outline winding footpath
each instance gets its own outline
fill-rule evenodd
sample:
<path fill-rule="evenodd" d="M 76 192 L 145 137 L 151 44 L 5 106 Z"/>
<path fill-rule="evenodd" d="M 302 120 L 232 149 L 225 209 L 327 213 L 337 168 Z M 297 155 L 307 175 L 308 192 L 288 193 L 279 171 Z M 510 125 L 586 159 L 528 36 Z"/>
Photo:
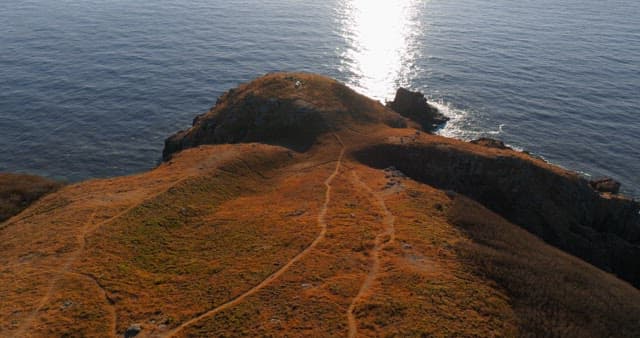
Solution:
<path fill-rule="evenodd" d="M 26 335 L 26 331 L 32 326 L 38 315 L 38 314 L 50 300 L 54 294 L 59 283 L 62 275 L 68 273 L 70 267 L 77 259 L 80 254 L 84 249 L 84 245 L 86 242 L 84 238 L 88 228 L 95 218 L 96 210 L 94 210 L 86 223 L 83 224 L 82 229 L 82 233 L 76 236 L 79 243 L 79 248 L 66 259 L 62 265 L 61 269 L 54 272 L 56 275 L 50 282 L 48 286 L 47 291 L 43 297 L 39 301 L 37 306 L 27 318 L 21 324 L 16 333 L 16 337 L 23 337 Z"/>
<path fill-rule="evenodd" d="M 277 271 L 270 275 L 257 285 L 227 302 L 190 320 L 185 322 L 168 333 L 163 337 L 172 337 L 179 333 L 187 327 L 203 319 L 217 314 L 238 304 L 250 296 L 256 293 L 277 279 L 282 275 L 294 264 L 304 257 L 322 241 L 325 237 L 327 230 L 326 216 L 331 199 L 332 182 L 339 173 L 342 164 L 342 160 L 345 152 L 345 147 L 338 135 L 334 135 L 342 147 L 334 170 L 324 182 L 326 188 L 325 195 L 325 201 L 318 215 L 317 222 L 320 228 L 320 232 L 313 242 L 289 261 Z"/>
<path fill-rule="evenodd" d="M 375 203 L 384 214 L 383 223 L 385 231 L 377 235 L 374 241 L 374 247 L 372 251 L 372 265 L 366 277 L 357 294 L 352 301 L 347 312 L 349 330 L 348 335 L 349 338 L 357 337 L 358 327 L 354 312 L 356 306 L 368 293 L 380 269 L 380 251 L 388 245 L 395 241 L 395 217 L 388 209 L 382 197 L 371 189 L 366 183 L 361 180 L 355 171 L 352 171 L 354 182 L 362 187 L 371 196 L 373 196 Z"/>
<path fill-rule="evenodd" d="M 93 224 L 98 210 L 94 209 L 91 215 L 81 228 L 81 232 L 75 237 L 79 244 L 78 249 L 67 258 L 61 268 L 62 269 L 52 271 L 58 275 L 50 281 L 47 292 L 40 300 L 36 308 L 22 323 L 17 330 L 16 337 L 24 337 L 27 331 L 34 323 L 39 313 L 50 300 L 54 294 L 63 274 L 71 275 L 82 276 L 91 280 L 96 286 L 105 300 L 108 312 L 111 318 L 110 326 L 114 337 L 118 336 L 117 331 L 117 314 L 115 309 L 108 297 L 107 291 L 103 288 L 93 276 L 69 271 L 72 266 L 86 249 L 87 237 L 96 231 L 101 227 L 125 215 L 133 210 L 146 201 L 151 201 L 169 190 L 190 178 L 190 175 L 175 182 L 168 187 L 146 198 L 142 199 L 139 203 L 135 203 L 114 215 L 100 222 Z M 106 181 L 95 190 L 101 192 L 105 190 L 104 186 Z"/>
<path fill-rule="evenodd" d="M 80 233 L 75 236 L 78 243 L 78 249 L 69 256 L 59 270 L 47 271 L 40 271 L 40 273 L 45 272 L 51 273 L 56 275 L 50 282 L 46 293 L 40 300 L 37 306 L 27 318 L 25 319 L 17 330 L 16 337 L 22 337 L 26 335 L 26 331 L 29 330 L 35 321 L 40 311 L 49 303 L 57 288 L 63 275 L 67 275 L 89 280 L 99 291 L 106 303 L 106 310 L 111 318 L 110 323 L 110 327 L 114 336 L 117 336 L 116 328 L 117 320 L 117 315 L 112 303 L 109 299 L 106 291 L 98 282 L 95 278 L 81 273 L 70 271 L 72 266 L 86 249 L 87 237 L 103 225 L 113 220 L 118 218 L 131 210 L 136 206 L 133 206 L 101 222 L 93 224 L 95 220 L 98 209 L 94 209 L 86 222 L 82 225 Z M 104 190 L 104 182 L 95 190 L 99 192 Z"/>

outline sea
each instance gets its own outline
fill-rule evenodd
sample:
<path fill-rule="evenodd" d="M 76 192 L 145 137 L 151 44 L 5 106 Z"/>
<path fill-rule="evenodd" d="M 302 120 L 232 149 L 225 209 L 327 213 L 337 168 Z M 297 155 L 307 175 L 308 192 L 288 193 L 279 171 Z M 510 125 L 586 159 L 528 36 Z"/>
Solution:
<path fill-rule="evenodd" d="M 634 0 L 324 0 L 1 0 L 0 13 L 0 172 L 32 173 L 71 182 L 93 178 L 126 175 L 145 171 L 159 164 L 164 139 L 176 131 L 187 128 L 195 115 L 207 111 L 224 91 L 271 71 L 306 71 L 331 76 L 380 101 L 390 100 L 399 86 L 421 91 L 452 120 L 438 133 L 466 140 L 484 136 L 500 139 L 516 149 L 525 150 L 548 161 L 592 178 L 609 176 L 621 181 L 625 195 L 640 198 L 640 1 Z"/>

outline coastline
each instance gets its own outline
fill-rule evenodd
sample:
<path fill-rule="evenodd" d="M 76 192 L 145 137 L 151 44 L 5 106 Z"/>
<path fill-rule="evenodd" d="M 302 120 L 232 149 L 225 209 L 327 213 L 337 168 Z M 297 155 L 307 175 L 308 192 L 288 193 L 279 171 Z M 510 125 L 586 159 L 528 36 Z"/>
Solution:
<path fill-rule="evenodd" d="M 394 110 L 357 93 L 332 78 L 306 73 L 271 73 L 226 92 L 212 109 L 196 117 L 191 127 L 167 138 L 161 164 L 148 172 L 128 176 L 90 180 L 67 186 L 42 198 L 0 226 L 1 266 L 0 291 L 12 306 L 0 308 L 0 336 L 79 334 L 87 336 L 187 336 L 202 335 L 257 336 L 280 332 L 332 335 L 455 334 L 466 336 L 512 336 L 558 332 L 572 336 L 635 336 L 640 330 L 636 319 L 640 313 L 640 272 L 636 269 L 640 251 L 640 204 L 615 194 L 616 185 L 609 181 L 594 185 L 577 175 L 488 138 L 467 142 L 431 134 L 432 121 L 442 121 L 420 94 L 411 94 L 408 106 L 396 97 Z M 421 110 L 433 115 L 419 123 L 401 114 Z"/>

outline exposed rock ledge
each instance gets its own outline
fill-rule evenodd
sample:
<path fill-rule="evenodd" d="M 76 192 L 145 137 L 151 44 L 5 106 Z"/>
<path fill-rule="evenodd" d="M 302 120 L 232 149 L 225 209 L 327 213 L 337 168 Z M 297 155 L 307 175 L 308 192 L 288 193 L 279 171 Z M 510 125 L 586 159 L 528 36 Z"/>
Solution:
<path fill-rule="evenodd" d="M 32 175 L 0 173 L 0 223 L 19 213 L 41 197 L 57 190 L 62 186 L 62 184 L 48 179 Z"/>
<path fill-rule="evenodd" d="M 428 103 L 423 93 L 418 92 L 414 92 L 404 88 L 399 88 L 396 93 L 394 100 L 387 103 L 387 106 L 400 114 L 413 120 L 421 125 L 422 129 L 429 132 L 434 130 L 440 126 L 446 123 L 449 119 L 445 116 L 435 107 Z"/>
<path fill-rule="evenodd" d="M 385 109 L 382 105 L 359 94 L 335 80 L 308 74 L 297 73 L 286 75 L 271 74 L 228 91 L 217 100 L 216 105 L 207 112 L 196 117 L 191 128 L 177 133 L 166 139 L 162 157 L 167 160 L 173 153 L 202 144 L 213 144 L 247 142 L 260 142 L 284 146 L 299 151 L 304 151 L 311 146 L 319 135 L 353 125 L 373 125 L 381 123 L 393 127 L 407 127 L 409 121 L 405 118 L 389 109 Z"/>
<path fill-rule="evenodd" d="M 477 150 L 440 142 L 425 144 L 393 144 L 375 145 L 359 152 L 356 158 L 377 168 L 394 166 L 412 178 L 441 189 L 456 191 L 472 198 L 514 223 L 519 225 L 553 245 L 581 258 L 640 287 L 640 203 L 620 196 L 599 193 L 589 182 L 577 174 L 559 169 L 543 162 L 485 140 L 479 143 L 485 147 L 500 149 L 498 153 L 484 153 Z"/>

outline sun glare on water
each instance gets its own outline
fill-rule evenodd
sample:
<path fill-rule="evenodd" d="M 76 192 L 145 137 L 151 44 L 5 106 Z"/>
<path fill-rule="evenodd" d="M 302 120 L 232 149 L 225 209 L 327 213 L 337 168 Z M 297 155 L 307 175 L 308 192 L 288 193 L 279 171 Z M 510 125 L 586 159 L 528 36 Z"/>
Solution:
<path fill-rule="evenodd" d="M 340 50 L 341 72 L 346 75 L 348 85 L 363 94 L 381 101 L 392 100 L 398 87 L 420 89 L 420 83 L 415 83 L 420 73 L 424 74 L 424 70 L 419 68 L 420 59 L 426 57 L 421 53 L 424 49 L 424 36 L 429 28 L 423 24 L 427 9 L 427 0 L 349 0 L 341 3 L 337 10 L 338 24 L 338 32 L 346 41 L 346 49 Z M 464 139 L 478 138 L 479 133 L 468 129 L 468 112 L 458 109 L 443 101 L 429 101 L 450 119 L 444 128 L 437 131 L 440 135 Z M 501 127 L 497 133 L 503 133 Z"/>
<path fill-rule="evenodd" d="M 343 71 L 350 76 L 349 85 L 361 92 L 380 100 L 392 98 L 394 93 L 398 86 L 406 85 L 409 81 L 414 61 L 419 56 L 415 44 L 416 36 L 422 32 L 418 18 L 422 1 L 404 0 L 377 1 L 365 0 L 352 0 L 343 2 L 339 9 L 339 32 L 348 44 L 346 50 L 342 51 Z"/>

